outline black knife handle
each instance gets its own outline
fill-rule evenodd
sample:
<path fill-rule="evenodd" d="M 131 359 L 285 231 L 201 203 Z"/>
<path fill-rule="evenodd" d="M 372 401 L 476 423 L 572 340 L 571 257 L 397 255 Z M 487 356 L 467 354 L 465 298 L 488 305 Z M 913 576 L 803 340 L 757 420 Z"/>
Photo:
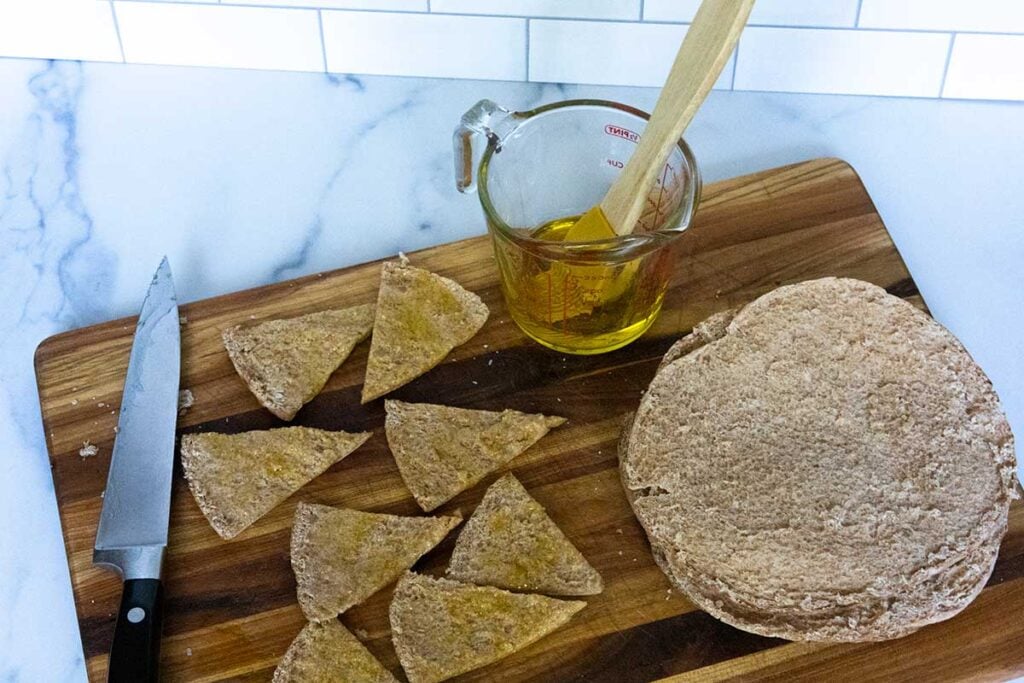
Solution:
<path fill-rule="evenodd" d="M 108 666 L 108 683 L 154 683 L 158 680 L 162 614 L 162 585 L 159 579 L 129 579 L 124 582 L 122 598 L 118 614 Z"/>

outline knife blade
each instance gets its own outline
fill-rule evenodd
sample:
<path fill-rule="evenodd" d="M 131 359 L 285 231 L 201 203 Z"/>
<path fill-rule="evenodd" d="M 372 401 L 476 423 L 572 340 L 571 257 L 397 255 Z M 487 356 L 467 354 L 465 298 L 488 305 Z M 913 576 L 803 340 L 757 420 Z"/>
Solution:
<path fill-rule="evenodd" d="M 150 284 L 136 327 L 127 371 L 108 478 L 94 548 L 93 563 L 114 570 L 122 576 L 124 583 L 108 668 L 108 681 L 157 681 L 158 671 L 162 590 L 160 581 L 167 542 L 180 374 L 180 329 L 177 303 L 169 262 L 164 257 Z"/>

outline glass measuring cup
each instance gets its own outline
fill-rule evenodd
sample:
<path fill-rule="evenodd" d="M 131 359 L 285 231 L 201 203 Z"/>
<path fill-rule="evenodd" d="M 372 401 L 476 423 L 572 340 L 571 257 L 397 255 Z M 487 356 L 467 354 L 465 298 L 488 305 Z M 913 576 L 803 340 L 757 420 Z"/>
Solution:
<path fill-rule="evenodd" d="M 574 354 L 598 354 L 619 348 L 638 338 L 652 324 L 660 310 L 673 267 L 673 243 L 689 225 L 699 200 L 701 180 L 693 154 L 682 138 L 671 154 L 632 235 L 591 242 L 564 242 L 560 240 L 575 218 L 599 203 L 633 151 L 649 115 L 620 103 L 597 100 L 564 101 L 523 112 L 511 111 L 484 99 L 463 116 L 454 136 L 456 184 L 461 193 L 477 190 L 492 240 L 505 297 L 513 319 L 528 336 L 550 348 Z"/>

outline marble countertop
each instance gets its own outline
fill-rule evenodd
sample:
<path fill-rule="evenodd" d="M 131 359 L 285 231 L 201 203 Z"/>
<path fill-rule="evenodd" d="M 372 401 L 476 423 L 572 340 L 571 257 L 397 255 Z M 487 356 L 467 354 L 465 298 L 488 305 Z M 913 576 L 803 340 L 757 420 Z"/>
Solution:
<path fill-rule="evenodd" d="M 136 313 L 152 272 L 164 253 L 171 257 L 180 299 L 187 301 L 463 238 L 484 231 L 476 199 L 457 194 L 452 177 L 451 130 L 465 109 L 484 96 L 515 109 L 573 97 L 604 97 L 651 109 L 657 91 L 644 89 L 318 75 L 0 59 L 0 451 L 5 471 L 0 491 L 0 681 L 84 681 L 84 668 L 32 372 L 32 354 L 39 341 L 56 332 Z M 956 333 L 992 378 L 1018 435 L 1024 434 L 1024 140 L 1024 104 L 729 92 L 714 92 L 687 133 L 708 181 L 818 156 L 841 156 L 859 171 L 936 318 Z"/>

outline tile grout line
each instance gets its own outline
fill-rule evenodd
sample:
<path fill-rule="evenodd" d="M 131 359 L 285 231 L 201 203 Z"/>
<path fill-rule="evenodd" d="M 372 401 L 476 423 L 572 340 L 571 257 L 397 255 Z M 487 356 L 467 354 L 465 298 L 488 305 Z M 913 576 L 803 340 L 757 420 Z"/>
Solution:
<path fill-rule="evenodd" d="M 1020 98 L 994 97 L 954 97 L 931 95 L 892 94 L 853 92 L 825 92 L 821 91 L 754 88 L 735 89 L 733 84 L 734 91 L 740 93 L 792 95 L 818 97 L 855 97 L 884 99 L 927 100 L 1021 105 L 1024 101 Z M 188 69 L 205 69 L 271 71 L 281 71 L 277 69 L 237 66 L 185 64 L 168 64 L 156 62 L 133 62 L 125 63 L 156 67 L 180 67 Z M 431 75 L 414 77 L 428 80 L 491 81 L 517 83 L 522 81 L 497 78 L 473 78 Z M 645 89 L 651 89 L 651 86 L 622 83 L 611 84 L 566 80 L 564 84 L 601 87 L 621 87 Z M 384 78 L 406 78 L 411 76 L 401 73 L 374 73 L 352 72 L 356 75 L 361 75 Z M 6 60 L 23 60 L 27 57 L 0 54 L 0 63 Z M 289 69 L 281 73 L 324 73 L 307 69 Z M 86 59 L 81 61 L 92 63 L 117 63 Z M 536 84 L 543 81 L 529 81 Z"/>
<path fill-rule="evenodd" d="M 319 37 L 321 44 L 321 48 L 324 72 L 329 74 L 326 53 L 326 43 L 324 37 L 324 33 L 322 17 L 322 11 L 318 9 L 317 14 Z"/>
<path fill-rule="evenodd" d="M 531 73 L 530 68 L 531 64 L 530 55 L 531 18 L 527 18 L 525 24 L 525 82 L 531 82 Z"/>
<path fill-rule="evenodd" d="M 864 0 L 858 0 L 855 19 L 854 28 L 859 28 L 860 26 L 861 16 L 863 5 Z"/>
<path fill-rule="evenodd" d="M 307 11 L 312 10 L 341 13 L 359 13 L 465 17 L 469 18 L 522 19 L 536 21 L 602 23 L 644 26 L 670 26 L 689 25 L 693 20 L 665 21 L 647 21 L 602 17 L 548 16 L 536 16 L 521 14 L 485 14 L 466 12 L 446 12 L 392 9 L 357 9 L 322 7 L 315 4 L 301 5 L 281 5 L 229 0 L 217 0 L 225 7 L 236 7 Z M 826 25 L 798 25 L 755 23 L 748 23 L 747 27 L 787 30 L 845 31 L 861 33 L 869 32 L 944 35 L 958 34 L 973 35 L 998 35 L 1017 36 L 1024 35 L 1021 31 L 934 29 L 877 27 L 861 28 L 854 26 Z M 218 2 L 194 0 L 120 0 L 134 4 L 166 6 L 182 5 L 208 7 Z"/>
<path fill-rule="evenodd" d="M 953 33 L 950 37 L 949 45 L 944 65 L 939 91 L 937 97 L 941 99 L 944 97 L 945 88 L 954 47 L 956 37 L 957 33 Z"/>
<path fill-rule="evenodd" d="M 122 40 L 116 11 L 113 0 L 109 0 L 109 5 L 115 30 L 115 34 L 119 45 L 119 49 L 121 57 L 123 63 L 127 64 Z"/>
<path fill-rule="evenodd" d="M 1020 99 L 1009 99 L 1002 97 L 979 98 L 975 97 L 941 97 L 933 95 L 885 94 L 877 94 L 854 92 L 832 92 L 785 90 L 771 90 L 763 88 L 746 88 L 735 91 L 741 93 L 781 95 L 792 95 L 816 97 L 848 97 L 871 98 L 886 100 L 897 99 L 920 101 L 924 100 L 1006 104 L 1020 105 L 1024 100 Z"/>
<path fill-rule="evenodd" d="M 742 37 L 737 42 L 733 62 L 733 70 L 731 75 L 729 91 L 735 91 L 735 85 L 739 62 L 740 52 L 742 44 Z"/>

